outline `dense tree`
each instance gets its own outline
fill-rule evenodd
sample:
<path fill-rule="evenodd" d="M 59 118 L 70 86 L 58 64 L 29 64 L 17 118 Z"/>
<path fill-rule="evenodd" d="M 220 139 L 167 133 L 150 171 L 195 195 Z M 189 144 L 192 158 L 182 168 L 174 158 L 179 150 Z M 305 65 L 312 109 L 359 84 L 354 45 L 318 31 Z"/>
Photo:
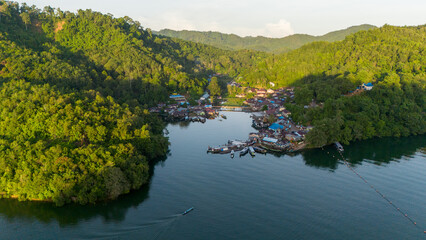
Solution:
<path fill-rule="evenodd" d="M 294 85 L 296 89 L 294 102 L 286 104 L 295 121 L 315 126 L 306 139 L 312 146 L 320 146 L 336 141 L 348 142 L 379 136 L 404 136 L 412 134 L 424 134 L 426 130 L 426 48 L 425 44 L 426 26 L 400 27 L 385 26 L 378 29 L 359 32 L 335 43 L 315 42 L 285 54 L 274 55 L 246 50 L 228 51 L 205 45 L 156 35 L 128 17 L 118 18 L 87 10 L 71 13 L 45 6 L 43 10 L 0 0 L 0 196 L 47 200 L 61 204 L 72 201 L 83 203 L 116 197 L 146 183 L 148 176 L 148 162 L 164 155 L 167 149 L 167 140 L 162 134 L 164 125 L 158 118 L 148 113 L 147 107 L 167 100 L 170 92 L 179 92 L 197 99 L 207 88 L 214 97 L 227 89 L 231 95 L 239 93 L 241 89 L 227 88 L 226 83 L 235 79 L 242 85 L 248 87 L 269 87 L 272 81 L 278 87 Z M 374 82 L 372 91 L 352 91 L 363 82 Z M 220 77 L 208 80 L 213 73 L 219 73 Z"/>
<path fill-rule="evenodd" d="M 31 19 L 29 13 L 25 12 L 22 12 L 20 15 L 22 19 L 22 20 L 24 23 L 27 31 L 27 27 L 30 23 L 31 25 Z"/>
<path fill-rule="evenodd" d="M 210 90 L 210 95 L 213 96 L 220 96 L 221 94 L 221 89 L 219 85 L 218 80 L 216 77 L 213 77 L 210 82 L 208 86 L 209 92 Z"/>
<path fill-rule="evenodd" d="M 93 202 L 100 199 L 115 199 L 118 195 L 140 187 L 148 178 L 148 160 L 163 155 L 167 147 L 166 139 L 156 135 L 147 112 L 139 111 L 132 113 L 129 109 L 116 104 L 111 97 L 105 98 L 93 90 L 76 94 L 61 94 L 49 85 L 35 86 L 23 81 L 12 81 L 3 84 L 0 94 L 0 105 L 2 110 L 0 118 L 0 139 L 1 143 L 0 154 L 0 192 L 7 196 L 16 196 L 22 199 L 30 199 L 51 200 L 60 205 L 71 200 L 81 203 Z"/>
<path fill-rule="evenodd" d="M 234 34 L 227 34 L 216 32 L 201 32 L 184 30 L 182 31 L 176 31 L 168 29 L 160 30 L 157 34 L 181 39 L 189 41 L 207 44 L 220 48 L 228 50 L 233 50 L 250 49 L 258 51 L 273 52 L 278 53 L 283 52 L 287 52 L 293 49 L 297 49 L 303 45 L 309 43 L 316 41 L 326 41 L 331 42 L 343 40 L 348 35 L 363 30 L 367 30 L 375 27 L 371 25 L 362 25 L 358 26 L 354 26 L 346 29 L 328 33 L 322 36 L 313 36 L 305 34 L 296 34 L 281 38 L 269 38 L 260 36 L 254 37 L 240 37 Z"/>

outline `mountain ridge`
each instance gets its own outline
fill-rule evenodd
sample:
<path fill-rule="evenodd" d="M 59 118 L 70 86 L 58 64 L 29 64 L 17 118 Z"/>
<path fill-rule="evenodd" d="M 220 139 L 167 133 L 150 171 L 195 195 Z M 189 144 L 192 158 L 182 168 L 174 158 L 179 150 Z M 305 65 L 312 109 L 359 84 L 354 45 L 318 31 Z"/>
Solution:
<path fill-rule="evenodd" d="M 315 36 L 307 34 L 295 34 L 281 38 L 272 38 L 261 36 L 255 36 L 257 37 L 250 36 L 242 37 L 235 34 L 229 34 L 213 31 L 205 31 L 207 32 L 186 30 L 177 31 L 169 29 L 164 29 L 159 31 L 155 31 L 152 33 L 159 35 L 176 38 L 189 41 L 211 45 L 226 50 L 240 50 L 245 49 L 268 52 L 278 53 L 287 52 L 291 50 L 296 49 L 308 43 L 319 41 L 323 41 L 332 42 L 342 40 L 347 36 L 356 32 L 376 28 L 376 26 L 367 24 L 361 24 L 363 25 L 352 26 L 345 29 L 333 31 L 319 36 Z"/>

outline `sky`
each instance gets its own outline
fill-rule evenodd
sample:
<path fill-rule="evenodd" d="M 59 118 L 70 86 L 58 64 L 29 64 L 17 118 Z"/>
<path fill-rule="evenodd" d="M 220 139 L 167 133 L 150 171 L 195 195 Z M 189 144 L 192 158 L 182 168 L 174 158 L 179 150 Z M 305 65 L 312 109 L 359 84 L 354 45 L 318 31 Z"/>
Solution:
<path fill-rule="evenodd" d="M 150 28 L 154 30 L 168 29 L 181 30 L 216 31 L 227 33 L 232 33 L 242 36 L 262 36 L 278 38 L 297 33 L 303 33 L 313 35 L 322 35 L 332 31 L 343 29 L 354 25 L 369 24 L 381 27 L 385 24 L 400 26 L 422 25 L 426 23 L 426 0 L 420 0 L 289 0 L 121 0 L 117 1 L 105 0 L 29 0 L 16 2 L 36 5 L 39 9 L 49 5 L 62 10 L 75 12 L 79 9 L 89 9 L 104 13 L 110 13 L 117 17 L 128 16 L 135 20 L 139 21 L 144 28 Z"/>

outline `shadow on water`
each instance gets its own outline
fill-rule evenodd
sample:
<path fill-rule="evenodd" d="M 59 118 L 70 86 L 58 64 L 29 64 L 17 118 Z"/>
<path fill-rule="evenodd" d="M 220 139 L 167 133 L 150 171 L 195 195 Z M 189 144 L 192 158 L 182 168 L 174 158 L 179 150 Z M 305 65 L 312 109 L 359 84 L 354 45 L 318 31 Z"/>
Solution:
<path fill-rule="evenodd" d="M 45 223 L 49 223 L 56 220 L 60 226 L 75 225 L 82 221 L 86 221 L 94 218 L 101 217 L 104 222 L 119 222 L 123 221 L 129 208 L 134 208 L 142 204 L 145 200 L 149 198 L 149 191 L 152 178 L 154 174 L 154 168 L 165 161 L 166 157 L 162 159 L 159 159 L 153 163 L 151 163 L 150 170 L 149 182 L 140 189 L 125 195 L 120 196 L 117 200 L 84 205 L 74 204 L 70 204 L 60 207 L 56 207 L 53 203 L 39 202 L 33 202 L 29 201 L 21 202 L 15 199 L 0 199 L 0 215 L 6 220 L 11 222 L 17 220 L 26 220 L 30 221 L 35 220 Z"/>
<path fill-rule="evenodd" d="M 174 126 L 179 126 L 181 130 L 182 129 L 186 129 L 190 126 L 191 122 L 187 121 L 181 121 L 177 122 L 174 122 L 168 123 L 169 125 Z"/>
<path fill-rule="evenodd" d="M 393 161 L 396 161 L 404 157 L 408 157 L 416 153 L 420 148 L 424 148 L 426 145 L 426 135 L 420 135 L 418 136 L 396 138 L 391 137 L 385 138 L 376 138 L 363 141 L 358 141 L 345 146 L 344 156 L 349 163 L 354 164 L 360 164 L 364 161 L 370 161 L 375 164 L 380 165 L 387 164 Z M 306 165 L 318 168 L 333 170 L 337 169 L 338 163 L 338 153 L 334 147 L 335 146 L 328 146 L 323 149 L 314 149 L 303 151 L 298 154 L 302 155 Z M 334 155 L 335 157 L 330 157 Z"/>

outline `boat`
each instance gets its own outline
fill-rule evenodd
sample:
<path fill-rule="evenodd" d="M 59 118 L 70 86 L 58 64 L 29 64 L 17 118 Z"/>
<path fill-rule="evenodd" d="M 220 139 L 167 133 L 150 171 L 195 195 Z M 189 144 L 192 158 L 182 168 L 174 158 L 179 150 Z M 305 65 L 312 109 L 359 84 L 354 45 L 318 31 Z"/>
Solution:
<path fill-rule="evenodd" d="M 251 145 L 249 148 L 250 155 L 253 157 L 255 156 L 255 151 Z"/>
<path fill-rule="evenodd" d="M 337 149 L 339 152 L 343 152 L 344 150 L 343 146 L 338 142 L 335 142 L 335 145 Z"/>
<path fill-rule="evenodd" d="M 223 119 L 227 119 L 227 117 L 226 116 L 222 114 L 221 116 Z"/>
<path fill-rule="evenodd" d="M 188 209 L 182 213 L 182 215 L 186 215 L 187 214 L 193 210 L 194 210 L 194 207 L 192 207 Z"/>
<path fill-rule="evenodd" d="M 253 149 L 256 150 L 254 151 L 259 153 L 266 154 L 267 152 L 268 151 L 260 147 L 255 147 L 254 145 Z"/>
<path fill-rule="evenodd" d="M 211 152 L 209 153 L 220 153 L 221 152 L 221 148 L 219 147 L 210 147 L 209 145 L 207 152 L 207 153 Z"/>
<path fill-rule="evenodd" d="M 235 153 L 233 149 L 231 152 L 231 158 L 234 158 L 234 153 Z"/>
<path fill-rule="evenodd" d="M 231 152 L 232 150 L 231 149 L 227 147 L 222 147 L 224 148 L 221 148 L 219 153 L 222 154 L 226 154 Z"/>
<path fill-rule="evenodd" d="M 249 150 L 248 147 L 244 147 L 240 152 L 240 157 L 246 155 L 247 154 Z"/>

